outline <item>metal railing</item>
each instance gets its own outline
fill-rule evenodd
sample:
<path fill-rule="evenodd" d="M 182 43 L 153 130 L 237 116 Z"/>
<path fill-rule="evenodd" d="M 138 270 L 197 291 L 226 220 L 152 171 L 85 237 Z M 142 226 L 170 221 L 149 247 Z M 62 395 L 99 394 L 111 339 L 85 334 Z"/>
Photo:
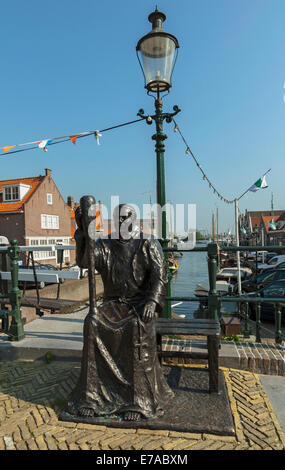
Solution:
<path fill-rule="evenodd" d="M 13 239 L 8 246 L 0 246 L 0 252 L 1 258 L 0 268 L 4 266 L 8 270 L 8 265 L 10 262 L 11 280 L 11 286 L 9 290 L 8 286 L 8 282 L 1 279 L 0 292 L 0 321 L 2 322 L 2 326 L 1 330 L 8 334 L 8 339 L 11 341 L 20 341 L 25 337 L 23 325 L 21 317 L 21 292 L 19 288 L 19 263 L 20 253 L 27 252 L 31 253 L 41 251 L 59 251 L 58 261 L 61 269 L 63 260 L 63 252 L 66 250 L 74 250 L 77 248 L 72 245 L 52 245 L 30 246 L 18 246 L 17 240 Z M 32 265 L 35 276 L 36 286 L 37 288 L 37 277 L 34 264 Z M 8 256 L 8 260 L 4 258 L 6 254 Z M 7 308 L 8 303 L 12 308 Z M 11 317 L 11 324 L 9 321 L 9 317 Z M 58 289 L 57 299 L 59 295 L 59 291 Z M 38 295 L 38 287 L 37 289 L 37 297 Z"/>
<path fill-rule="evenodd" d="M 281 302 L 280 298 L 248 297 L 245 295 L 240 296 L 228 295 L 222 296 L 218 294 L 217 287 L 217 272 L 218 248 L 216 243 L 210 243 L 205 247 L 196 247 L 193 249 L 186 249 L 164 248 L 165 252 L 203 252 L 207 253 L 208 259 L 208 268 L 209 288 L 208 295 L 196 297 L 182 296 L 175 296 L 167 297 L 166 301 L 191 302 L 206 302 L 208 307 L 208 318 L 219 320 L 221 315 L 221 302 L 236 302 L 238 306 L 238 314 L 244 321 L 244 328 L 243 333 L 245 338 L 248 338 L 250 334 L 249 319 L 249 304 L 256 304 L 256 329 L 255 334 L 257 343 L 261 341 L 261 330 L 266 329 L 261 323 L 261 306 L 265 303 L 269 303 L 274 304 L 275 312 L 275 340 L 276 344 L 280 344 L 284 338 L 281 330 L 282 312 Z M 21 317 L 20 304 L 21 306 L 21 292 L 18 285 L 19 259 L 20 252 L 59 250 L 63 253 L 64 250 L 74 250 L 77 248 L 73 245 L 39 246 L 18 246 L 17 240 L 11 240 L 10 246 L 0 246 L 0 255 L 7 253 L 10 260 L 11 278 L 11 290 L 0 294 L 0 319 L 8 316 L 12 317 L 11 324 L 7 332 L 10 340 L 18 341 L 24 338 L 24 332 Z M 230 246 L 228 247 L 222 247 L 222 251 L 232 253 L 239 251 L 266 251 L 277 252 L 284 251 L 285 246 Z M 11 305 L 11 309 L 6 308 L 7 303 Z M 242 304 L 244 312 L 240 307 Z"/>
<path fill-rule="evenodd" d="M 261 330 L 269 331 L 261 322 L 261 310 L 262 304 L 268 303 L 274 305 L 275 313 L 275 340 L 276 344 L 281 344 L 284 339 L 281 329 L 282 313 L 281 298 L 249 297 L 245 295 L 218 295 L 217 286 L 217 276 L 218 248 L 217 243 L 210 243 L 205 247 L 196 247 L 193 249 L 184 249 L 168 248 L 163 250 L 167 252 L 205 252 L 208 256 L 208 268 L 209 290 L 207 296 L 191 297 L 183 296 L 172 296 L 167 298 L 168 301 L 194 302 L 201 301 L 207 302 L 208 306 L 208 314 L 209 318 L 219 320 L 221 316 L 221 302 L 235 302 L 238 306 L 238 315 L 244 322 L 243 334 L 245 338 L 249 338 L 251 331 L 249 324 L 249 305 L 256 304 L 255 342 L 261 342 Z M 219 249 L 226 253 L 247 252 L 260 251 L 277 252 L 284 252 L 285 246 L 224 246 Z"/>

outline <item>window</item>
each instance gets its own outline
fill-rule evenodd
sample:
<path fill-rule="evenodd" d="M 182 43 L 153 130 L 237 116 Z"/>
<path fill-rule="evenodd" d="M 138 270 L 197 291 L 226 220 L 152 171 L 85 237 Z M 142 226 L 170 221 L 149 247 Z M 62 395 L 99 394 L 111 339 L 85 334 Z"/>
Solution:
<path fill-rule="evenodd" d="M 52 194 L 51 193 L 47 193 L 47 203 L 48 205 L 52 205 L 53 204 L 52 199 Z"/>
<path fill-rule="evenodd" d="M 34 259 L 38 261 L 48 259 L 53 259 L 56 257 L 56 253 L 54 249 L 49 251 L 34 251 L 33 256 L 34 254 Z M 34 239 L 30 240 L 31 247 L 32 246 L 39 246 L 52 245 L 51 240 L 47 239 L 39 238 L 41 239 Z"/>
<path fill-rule="evenodd" d="M 268 263 L 268 265 L 273 265 L 277 264 L 278 258 L 276 257 L 272 258 Z"/>
<path fill-rule="evenodd" d="M 4 200 L 7 201 L 19 200 L 20 199 L 19 194 L 19 186 L 9 186 L 4 188 Z"/>
<path fill-rule="evenodd" d="M 278 279 L 285 279 L 285 270 L 283 271 L 278 272 Z"/>
<path fill-rule="evenodd" d="M 264 297 L 284 297 L 285 291 L 285 283 L 281 281 L 282 282 L 277 282 L 265 289 L 264 290 Z"/>
<path fill-rule="evenodd" d="M 269 281 L 273 279 L 274 279 L 275 275 L 275 272 L 269 274 L 264 273 L 264 274 L 257 277 L 257 282 L 260 283 L 263 281 Z"/>
<path fill-rule="evenodd" d="M 59 229 L 59 216 L 53 215 L 41 214 L 41 228 L 44 229 Z"/>

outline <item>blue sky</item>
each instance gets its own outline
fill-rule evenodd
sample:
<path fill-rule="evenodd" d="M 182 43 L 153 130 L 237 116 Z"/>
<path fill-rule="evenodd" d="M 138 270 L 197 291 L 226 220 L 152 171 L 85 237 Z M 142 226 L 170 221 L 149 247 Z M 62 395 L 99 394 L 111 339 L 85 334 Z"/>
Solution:
<path fill-rule="evenodd" d="M 284 60 L 285 30 L 284 26 L 285 0 L 160 0 L 157 7 L 167 15 L 165 29 L 177 37 L 181 46 L 174 74 L 172 91 L 164 100 L 164 110 L 169 112 L 176 103 L 182 110 L 176 118 L 178 125 L 206 174 L 221 194 L 229 200 L 239 196 L 267 170 L 272 168 L 267 180 L 270 188 L 249 194 L 240 200 L 240 210 L 269 210 L 273 191 L 275 209 L 285 209 L 284 161 L 285 145 L 285 64 Z M 155 9 L 156 2 L 148 0 L 67 1 L 16 0 L 1 4 L 1 90 L 0 100 L 1 112 L 0 147 L 109 127 L 135 119 L 140 107 L 150 114 L 154 112 L 153 99 L 147 96 L 135 49 L 138 39 L 149 31 L 151 26 L 147 19 L 149 13 Z M 49 147 L 46 153 L 39 149 L 1 157 L 0 179 L 5 179 L 43 174 L 46 167 L 52 169 L 54 179 L 64 198 L 72 194 L 77 201 L 84 194 L 92 194 L 108 207 L 111 195 L 119 195 L 121 202 L 148 203 L 150 191 L 155 202 L 156 165 L 153 140 L 154 127 L 141 123 L 104 133 L 99 147 L 92 136 L 77 141 L 76 147 L 70 142 Z M 234 207 L 226 205 L 212 193 L 192 159 L 185 155 L 185 146 L 178 134 L 173 132 L 173 124 L 164 124 L 167 135 L 165 160 L 167 200 L 175 204 L 197 204 L 197 228 L 210 229 L 212 213 L 218 208 L 220 227 L 224 230 L 234 227 Z"/>

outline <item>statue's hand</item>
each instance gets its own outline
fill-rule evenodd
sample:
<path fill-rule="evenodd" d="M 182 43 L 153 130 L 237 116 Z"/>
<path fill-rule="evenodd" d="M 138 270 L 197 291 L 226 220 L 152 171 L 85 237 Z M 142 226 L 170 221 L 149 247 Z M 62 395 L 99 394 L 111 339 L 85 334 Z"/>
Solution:
<path fill-rule="evenodd" d="M 145 305 L 144 310 L 142 316 L 142 320 L 146 323 L 152 320 L 154 317 L 156 307 L 156 303 L 152 301 L 148 301 Z"/>

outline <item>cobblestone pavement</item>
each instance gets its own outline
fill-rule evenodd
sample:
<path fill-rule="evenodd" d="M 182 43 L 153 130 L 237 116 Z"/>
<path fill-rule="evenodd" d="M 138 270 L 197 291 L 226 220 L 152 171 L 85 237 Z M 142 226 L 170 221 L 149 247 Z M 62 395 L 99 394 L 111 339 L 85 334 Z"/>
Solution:
<path fill-rule="evenodd" d="M 80 364 L 54 361 L 48 364 L 43 362 L 0 361 L 0 450 L 163 450 L 168 451 L 183 450 L 187 451 L 198 450 L 285 450 L 285 437 L 272 407 L 257 375 L 247 371 L 221 368 L 224 374 L 235 427 L 235 436 L 219 436 L 207 434 L 197 434 L 139 429 L 118 429 L 95 425 L 64 422 L 58 420 L 58 416 L 77 380 L 80 368 Z"/>

